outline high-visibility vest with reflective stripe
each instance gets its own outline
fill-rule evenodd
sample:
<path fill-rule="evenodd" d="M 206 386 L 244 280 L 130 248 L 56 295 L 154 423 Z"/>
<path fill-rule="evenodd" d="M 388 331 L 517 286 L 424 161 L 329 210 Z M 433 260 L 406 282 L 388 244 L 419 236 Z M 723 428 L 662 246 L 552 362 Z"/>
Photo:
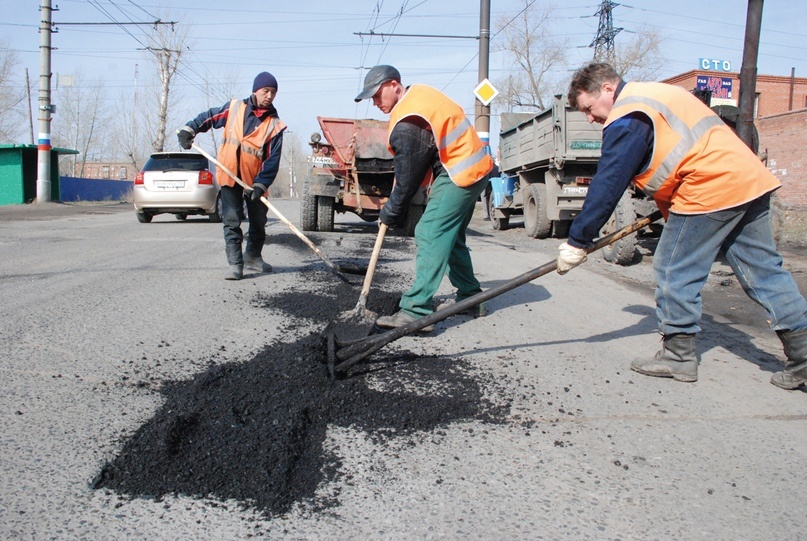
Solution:
<path fill-rule="evenodd" d="M 232 100 L 230 106 L 224 130 L 223 140 L 216 159 L 220 162 L 249 186 L 253 184 L 254 179 L 260 171 L 265 158 L 264 149 L 269 140 L 286 127 L 284 123 L 277 117 L 266 117 L 252 133 L 244 136 L 244 118 L 247 105 L 243 100 Z M 217 167 L 217 181 L 220 185 L 233 187 L 235 183 L 224 170 Z"/>
<path fill-rule="evenodd" d="M 731 208 L 753 200 L 780 187 L 779 181 L 719 117 L 698 99 L 682 88 L 662 83 L 636 83 L 624 85 L 604 125 L 604 130 L 615 120 L 634 112 L 642 112 L 650 118 L 654 127 L 654 145 L 652 159 L 647 169 L 634 178 L 635 184 L 653 198 L 665 217 L 670 211 L 682 214 L 701 214 Z"/>
<path fill-rule="evenodd" d="M 390 113 L 389 135 L 400 120 L 413 116 L 420 117 L 428 123 L 434 136 L 441 162 L 452 181 L 460 187 L 470 186 L 485 177 L 492 169 L 494 164 L 486 146 L 481 140 L 460 106 L 439 91 L 426 85 L 411 85 Z M 394 155 L 394 151 L 388 142 L 389 151 Z"/>

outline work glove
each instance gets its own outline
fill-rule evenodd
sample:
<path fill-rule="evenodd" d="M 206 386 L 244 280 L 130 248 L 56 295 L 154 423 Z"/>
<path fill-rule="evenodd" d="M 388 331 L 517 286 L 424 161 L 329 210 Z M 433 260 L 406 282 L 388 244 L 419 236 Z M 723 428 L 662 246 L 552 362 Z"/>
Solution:
<path fill-rule="evenodd" d="M 587 252 L 583 249 L 569 245 L 566 241 L 559 246 L 559 255 L 557 259 L 557 272 L 562 275 L 584 262 L 587 258 Z"/>
<path fill-rule="evenodd" d="M 251 199 L 254 201 L 259 201 L 262 196 L 266 193 L 266 188 L 263 184 L 252 184 L 252 188 Z"/>
<path fill-rule="evenodd" d="M 191 149 L 195 136 L 195 132 L 188 126 L 185 126 L 177 132 L 178 141 L 181 148 L 186 150 Z"/>

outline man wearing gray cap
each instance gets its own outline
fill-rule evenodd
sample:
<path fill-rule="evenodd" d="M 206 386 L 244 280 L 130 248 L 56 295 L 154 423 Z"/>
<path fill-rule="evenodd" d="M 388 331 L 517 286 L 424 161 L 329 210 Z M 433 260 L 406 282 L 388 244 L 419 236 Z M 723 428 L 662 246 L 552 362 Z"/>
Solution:
<path fill-rule="evenodd" d="M 383 328 L 399 327 L 432 313 L 432 301 L 445 273 L 456 290 L 456 300 L 462 300 L 481 291 L 481 285 L 474 275 L 471 258 L 466 243 L 466 229 L 472 217 L 476 202 L 486 185 L 489 174 L 494 165 L 489 153 L 460 106 L 438 90 L 425 85 L 402 86 L 398 69 L 388 65 L 377 65 L 367 73 L 363 89 L 354 100 L 372 99 L 373 104 L 390 117 L 388 147 L 394 158 L 395 185 L 379 216 L 381 222 L 391 228 L 401 224 L 411 200 L 421 185 L 430 185 L 428 204 L 415 230 L 416 256 L 414 283 L 402 297 L 396 314 L 378 318 L 377 325 Z M 467 310 L 467 314 L 476 317 L 486 314 L 487 306 L 480 305 Z M 429 333 L 434 327 L 429 326 L 422 330 Z"/>
<path fill-rule="evenodd" d="M 242 100 L 232 100 L 219 107 L 201 113 L 178 131 L 179 144 L 184 149 L 190 149 L 196 134 L 217 128 L 224 128 L 223 140 L 217 156 L 218 161 L 253 189 L 250 194 L 245 194 L 244 189 L 221 170 L 217 171 L 217 182 L 221 186 L 222 216 L 225 244 L 225 251 L 229 267 L 224 279 L 237 280 L 242 279 L 244 267 L 262 273 L 272 272 L 272 266 L 264 261 L 261 254 L 266 237 L 267 208 L 260 200 L 274 181 L 278 173 L 282 149 L 282 136 L 286 126 L 279 118 L 273 103 L 278 87 L 277 79 L 270 72 L 261 72 L 254 79 L 251 96 Z M 241 228 L 244 200 L 246 204 L 249 224 L 245 253 L 242 253 L 243 234 Z"/>

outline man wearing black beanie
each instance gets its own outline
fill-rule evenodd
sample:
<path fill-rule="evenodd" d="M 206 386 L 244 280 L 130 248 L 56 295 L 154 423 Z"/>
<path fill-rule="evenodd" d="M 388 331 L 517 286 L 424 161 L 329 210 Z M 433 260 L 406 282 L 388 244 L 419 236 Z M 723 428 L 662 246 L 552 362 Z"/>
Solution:
<path fill-rule="evenodd" d="M 272 266 L 263 260 L 261 253 L 266 238 L 267 208 L 260 200 L 274 181 L 278 173 L 282 149 L 282 137 L 286 126 L 280 119 L 273 103 L 278 90 L 277 79 L 270 72 L 261 72 L 254 79 L 251 96 L 242 100 L 232 100 L 219 107 L 203 112 L 180 129 L 178 133 L 179 144 L 184 149 L 190 149 L 196 134 L 217 128 L 224 128 L 223 141 L 218 152 L 218 161 L 254 189 L 248 194 L 222 170 L 217 170 L 217 181 L 221 187 L 222 215 L 226 255 L 229 267 L 224 279 L 231 280 L 241 280 L 244 268 L 263 273 L 272 272 Z M 245 250 L 242 254 L 243 234 L 241 228 L 243 201 L 246 202 L 249 225 Z"/>

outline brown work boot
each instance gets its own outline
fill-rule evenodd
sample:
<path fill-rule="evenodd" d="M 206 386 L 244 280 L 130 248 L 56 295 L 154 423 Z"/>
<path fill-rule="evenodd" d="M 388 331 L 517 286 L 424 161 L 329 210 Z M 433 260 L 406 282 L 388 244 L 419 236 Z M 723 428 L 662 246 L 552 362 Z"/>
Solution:
<path fill-rule="evenodd" d="M 662 349 L 656 353 L 654 357 L 649 359 L 643 357 L 635 359 L 630 366 L 632 370 L 645 375 L 657 377 L 668 377 L 680 382 L 693 382 L 697 381 L 698 360 L 695 351 L 695 334 L 678 333 L 664 336 Z"/>
<path fill-rule="evenodd" d="M 418 318 L 407 313 L 402 310 L 400 310 L 392 315 L 379 317 L 376 321 L 376 325 L 382 328 L 391 329 L 404 326 L 417 320 Z M 431 333 L 434 329 L 434 325 L 429 325 L 419 330 L 416 332 L 425 333 Z"/>
<path fill-rule="evenodd" d="M 774 373 L 771 379 L 771 383 L 778 387 L 788 390 L 796 389 L 807 383 L 807 328 L 795 331 L 779 331 L 777 333 L 784 346 L 784 351 L 787 358 L 784 371 Z"/>

